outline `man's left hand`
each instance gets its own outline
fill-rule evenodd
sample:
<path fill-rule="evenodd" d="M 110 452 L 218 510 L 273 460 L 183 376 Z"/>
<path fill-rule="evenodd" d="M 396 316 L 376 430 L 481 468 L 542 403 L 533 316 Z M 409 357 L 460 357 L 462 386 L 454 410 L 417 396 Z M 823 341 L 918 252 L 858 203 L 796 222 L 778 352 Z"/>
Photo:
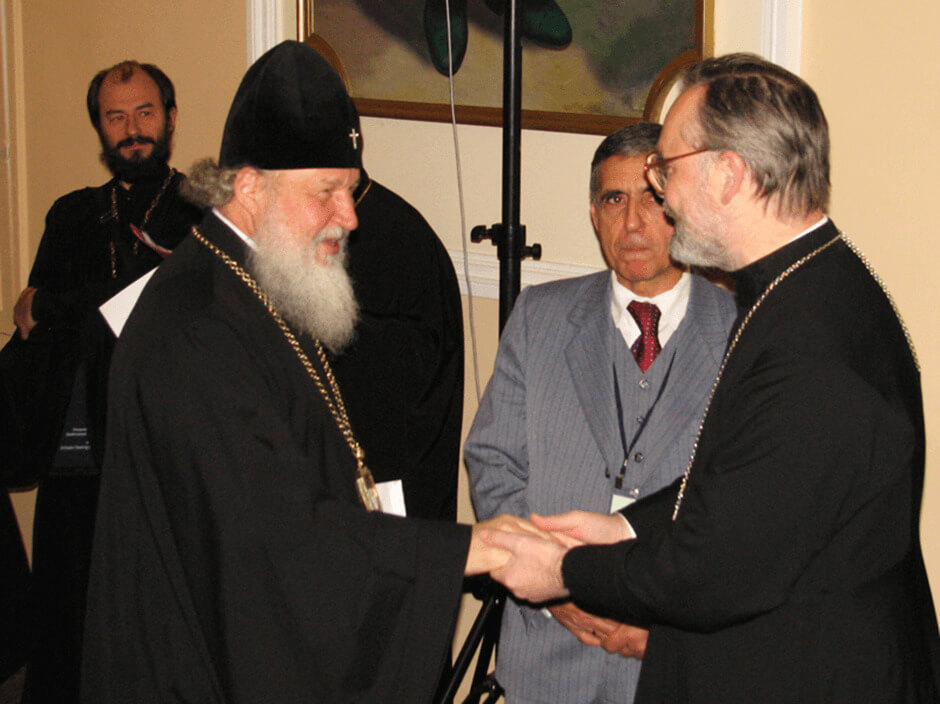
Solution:
<path fill-rule="evenodd" d="M 545 537 L 549 535 L 536 528 L 527 520 L 508 514 L 503 514 L 472 526 L 471 541 L 464 572 L 465 576 L 470 576 L 489 572 L 503 565 L 510 557 L 510 553 L 496 546 L 481 540 L 481 533 L 485 531 L 497 531 L 507 534 L 517 533 Z"/>
<path fill-rule="evenodd" d="M 604 514 L 587 511 L 576 510 L 550 516 L 543 516 L 535 514 L 530 515 L 532 523 L 539 529 L 550 532 L 559 540 L 569 546 L 581 544 L 610 544 L 632 538 L 631 529 L 622 515 L 616 514 Z"/>
<path fill-rule="evenodd" d="M 611 634 L 619 624 L 610 620 L 601 618 L 582 610 L 572 602 L 566 601 L 547 607 L 549 611 L 558 623 L 566 628 L 584 644 L 597 647 L 602 645 L 602 639 Z"/>
<path fill-rule="evenodd" d="M 619 654 L 625 657 L 633 657 L 641 660 L 645 653 L 649 632 L 645 629 L 620 623 L 610 632 L 601 638 L 601 645 L 607 652 Z"/>
<path fill-rule="evenodd" d="M 571 632 L 583 643 L 590 646 L 598 646 L 613 654 L 641 659 L 645 653 L 648 631 L 644 629 L 594 615 L 584 611 L 569 601 L 547 607 L 557 621 Z"/>

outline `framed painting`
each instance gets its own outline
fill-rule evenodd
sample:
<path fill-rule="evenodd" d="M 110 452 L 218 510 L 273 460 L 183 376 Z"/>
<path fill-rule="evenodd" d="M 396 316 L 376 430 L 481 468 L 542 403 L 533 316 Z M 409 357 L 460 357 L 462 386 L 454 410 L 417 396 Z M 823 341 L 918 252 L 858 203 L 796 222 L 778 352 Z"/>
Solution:
<path fill-rule="evenodd" d="M 703 0 L 516 0 L 522 4 L 522 128 L 601 134 L 607 134 L 629 122 L 655 114 L 657 100 L 682 66 L 702 57 Z M 314 33 L 334 50 L 346 71 L 350 91 L 362 115 L 450 122 L 446 0 L 298 0 L 299 33 Z M 509 0 L 450 0 L 450 49 L 453 53 L 455 108 L 458 123 L 497 125 L 502 122 L 503 44 L 503 15 Z"/>

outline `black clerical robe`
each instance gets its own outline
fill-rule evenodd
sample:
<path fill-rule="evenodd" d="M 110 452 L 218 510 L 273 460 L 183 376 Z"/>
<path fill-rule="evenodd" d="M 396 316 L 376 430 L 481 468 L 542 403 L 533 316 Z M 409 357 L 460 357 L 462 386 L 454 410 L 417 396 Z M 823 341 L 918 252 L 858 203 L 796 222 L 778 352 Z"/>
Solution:
<path fill-rule="evenodd" d="M 359 225 L 349 236 L 348 267 L 361 312 L 354 343 L 335 360 L 334 368 L 342 386 L 349 414 L 377 481 L 402 480 L 408 515 L 422 518 L 455 520 L 463 396 L 463 337 L 460 295 L 455 272 L 447 251 L 426 221 L 411 205 L 363 173 L 355 207 Z"/>
<path fill-rule="evenodd" d="M 31 308 L 36 324 L 26 341 L 16 340 L 27 373 L 12 378 L 3 373 L 4 390 L 17 400 L 2 425 L 17 432 L 16 447 L 22 442 L 21 475 L 40 476 L 33 532 L 33 566 L 37 622 L 34 628 L 37 643 L 28 671 L 26 688 L 32 703 L 69 704 L 78 701 L 81 636 L 97 491 L 97 475 L 104 453 L 108 371 L 115 338 L 97 307 L 163 260 L 161 255 L 137 239 L 130 226 L 138 226 L 160 247 L 170 251 L 200 218 L 200 211 L 178 194 L 183 175 L 167 168 L 125 190 L 115 178 L 99 187 L 79 189 L 56 200 L 46 216 L 45 228 L 27 283 L 36 289 Z M 90 452 L 73 452 L 66 462 L 56 457 L 68 411 L 76 427 L 86 427 Z"/>
<path fill-rule="evenodd" d="M 83 684 L 84 702 L 428 702 L 440 673 L 456 617 L 469 538 L 467 526 L 409 520 L 363 510 L 354 489 L 355 463 L 316 387 L 263 303 L 215 254 L 191 237 L 184 241 L 148 284 L 119 341 L 112 367 L 108 449 L 104 466 L 89 593 Z M 200 227 L 204 235 L 243 266 L 245 245 L 218 219 L 210 215 Z M 309 357 L 317 364 L 310 338 L 298 336 Z"/>
<path fill-rule="evenodd" d="M 76 190 L 56 200 L 46 216 L 45 227 L 27 283 L 37 289 L 32 302 L 32 316 L 37 323 L 25 345 L 52 347 L 59 362 L 52 366 L 56 379 L 24 379 L 22 384 L 30 390 L 47 389 L 36 425 L 52 428 L 51 432 L 39 432 L 30 427 L 23 430 L 32 437 L 47 439 L 34 453 L 39 474 L 48 470 L 55 452 L 66 408 L 74 388 L 74 373 L 80 362 L 84 371 L 86 396 L 82 400 L 86 406 L 90 440 L 97 465 L 103 457 L 106 384 L 114 338 L 97 307 L 162 261 L 162 256 L 135 238 L 129 225 L 141 226 L 156 244 L 170 251 L 201 218 L 200 210 L 180 197 L 179 187 L 184 175 L 165 170 L 126 189 L 114 179 L 98 187 Z"/>
<path fill-rule="evenodd" d="M 652 626 L 636 699 L 637 704 L 661 703 L 922 703 L 938 701 L 940 640 L 922 558 L 918 528 L 924 468 L 924 433 L 919 373 L 900 324 L 880 286 L 844 241 L 838 239 L 779 283 L 748 322 L 729 359 L 706 417 L 685 495 L 676 522 L 671 520 L 677 485 L 624 510 L 639 538 L 612 546 L 574 548 L 563 562 L 563 576 L 575 600 L 590 610 Z M 742 314 L 780 272 L 839 234 L 829 223 L 735 274 Z"/>
<path fill-rule="evenodd" d="M 0 686 L 24 664 L 30 651 L 33 632 L 30 621 L 32 610 L 29 565 L 17 521 L 9 495 L 4 490 L 0 495 L 0 625 Z"/>

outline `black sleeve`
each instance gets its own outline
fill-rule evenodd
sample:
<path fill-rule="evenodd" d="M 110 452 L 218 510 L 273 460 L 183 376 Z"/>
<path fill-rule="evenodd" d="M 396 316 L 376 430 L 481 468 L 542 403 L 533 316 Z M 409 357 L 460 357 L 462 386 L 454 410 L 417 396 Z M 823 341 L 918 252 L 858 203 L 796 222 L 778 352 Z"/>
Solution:
<path fill-rule="evenodd" d="M 896 554 L 893 543 L 905 540 L 904 530 L 886 531 L 884 516 L 899 515 L 896 503 L 911 500 L 907 464 L 913 444 L 911 423 L 857 377 L 843 369 L 810 367 L 784 355 L 766 354 L 715 414 L 707 456 L 697 458 L 677 520 L 644 532 L 642 524 L 638 539 L 611 546 L 588 546 L 571 550 L 563 564 L 564 581 L 575 599 L 598 611 L 632 621 L 667 623 L 686 630 L 708 631 L 748 619 L 778 607 L 828 550 L 857 543 L 860 535 L 878 534 L 882 549 L 869 555 L 866 569 L 877 571 L 880 562 Z"/>
<path fill-rule="evenodd" d="M 99 189 L 89 188 L 69 194 L 57 200 L 47 214 L 44 231 L 28 281 L 28 285 L 38 289 L 33 299 L 32 316 L 40 324 L 50 327 L 78 328 L 82 317 L 97 300 L 104 297 L 108 280 L 108 261 L 106 237 L 98 219 L 107 212 L 96 193 Z"/>

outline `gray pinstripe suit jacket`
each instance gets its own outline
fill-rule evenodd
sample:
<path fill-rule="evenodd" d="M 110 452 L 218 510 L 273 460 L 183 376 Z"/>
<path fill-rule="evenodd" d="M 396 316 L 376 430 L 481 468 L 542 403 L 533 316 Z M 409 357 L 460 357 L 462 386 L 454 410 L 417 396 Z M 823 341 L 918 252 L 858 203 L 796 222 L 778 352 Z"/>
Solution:
<path fill-rule="evenodd" d="M 526 516 L 532 512 L 549 514 L 577 508 L 608 512 L 614 478 L 624 460 L 613 382 L 613 345 L 625 343 L 614 329 L 610 313 L 610 272 L 599 273 L 528 288 L 521 294 L 503 334 L 494 370 L 464 448 L 476 513 L 481 520 L 503 512 Z M 695 275 L 685 317 L 648 373 L 646 378 L 663 378 L 656 366 L 671 363 L 669 379 L 642 432 L 643 462 L 630 464 L 626 485 L 640 499 L 670 483 L 685 469 L 712 384 L 724 351 L 736 310 L 730 294 Z M 506 690 L 509 703 L 584 704 L 591 702 L 632 702 L 641 663 L 581 644 L 571 633 L 541 612 L 509 600 L 504 616 L 497 662 L 497 678 Z"/>

